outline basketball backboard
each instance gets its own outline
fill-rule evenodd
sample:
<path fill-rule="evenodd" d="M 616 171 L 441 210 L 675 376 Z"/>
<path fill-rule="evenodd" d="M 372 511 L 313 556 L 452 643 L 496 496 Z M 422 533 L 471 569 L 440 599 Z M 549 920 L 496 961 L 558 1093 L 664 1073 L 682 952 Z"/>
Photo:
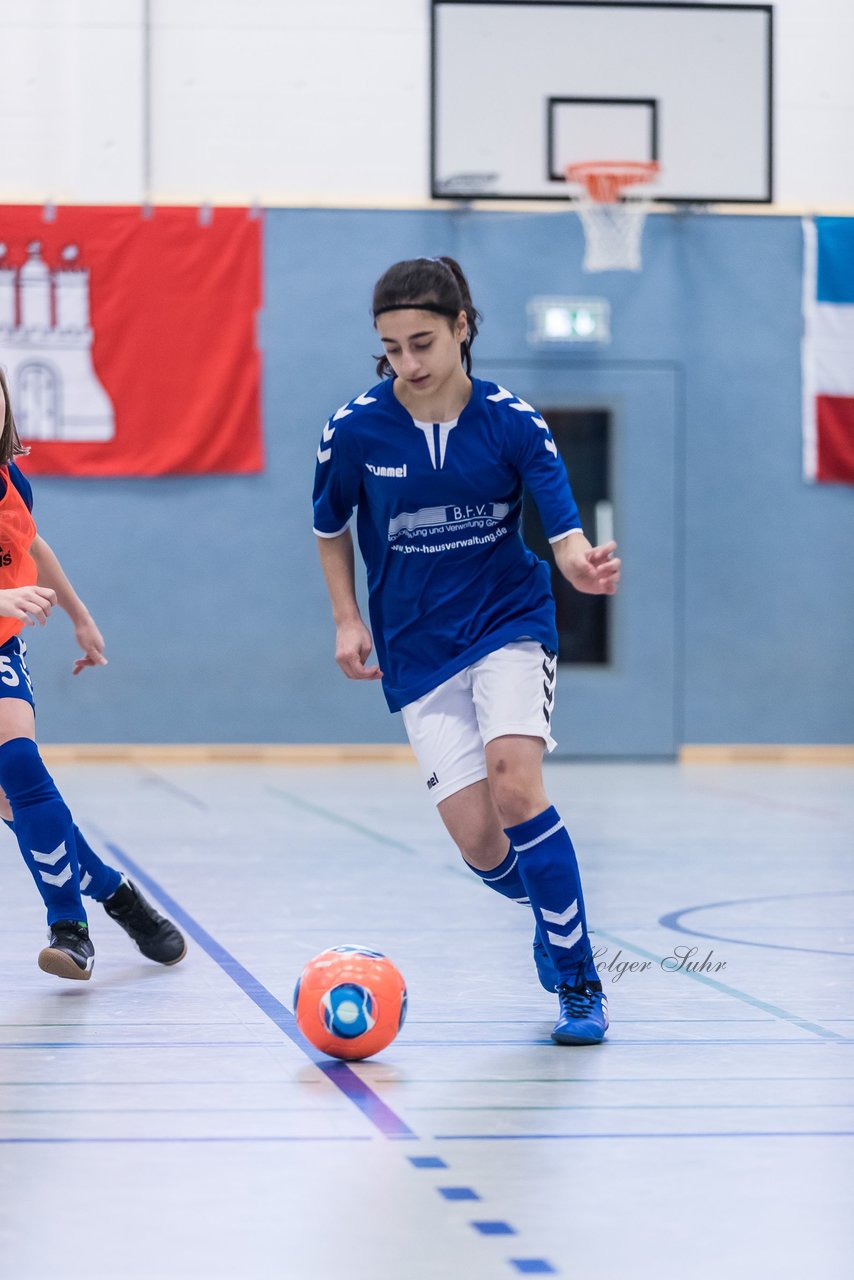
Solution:
<path fill-rule="evenodd" d="M 650 196 L 664 202 L 765 203 L 772 202 L 772 5 L 603 2 L 589 0 L 433 0 L 433 80 L 432 195 L 443 199 L 566 199 L 565 167 L 588 160 L 659 161 L 661 172 Z"/>

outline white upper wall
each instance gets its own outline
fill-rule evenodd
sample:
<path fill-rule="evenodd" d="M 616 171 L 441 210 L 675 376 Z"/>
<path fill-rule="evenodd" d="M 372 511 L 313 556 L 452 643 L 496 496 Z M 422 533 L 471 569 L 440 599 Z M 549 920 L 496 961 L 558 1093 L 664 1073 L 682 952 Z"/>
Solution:
<path fill-rule="evenodd" d="M 148 0 L 7 0 L 0 0 L 0 202 L 133 203 L 148 196 L 157 203 L 197 201 L 396 206 L 429 204 L 430 0 Z M 854 77 L 850 72 L 854 35 L 852 0 L 777 0 L 775 8 L 775 197 L 782 208 L 854 212 Z M 150 10 L 150 130 L 146 131 L 144 14 Z"/>

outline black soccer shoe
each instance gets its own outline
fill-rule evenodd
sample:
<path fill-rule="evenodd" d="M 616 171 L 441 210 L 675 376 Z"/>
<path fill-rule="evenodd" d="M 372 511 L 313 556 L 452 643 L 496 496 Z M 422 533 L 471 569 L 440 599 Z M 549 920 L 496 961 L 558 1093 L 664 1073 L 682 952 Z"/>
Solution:
<path fill-rule="evenodd" d="M 62 978 L 74 980 L 89 980 L 94 962 L 94 948 L 89 936 L 88 927 L 79 921 L 57 921 L 49 927 L 49 944 L 39 953 L 38 964 L 43 971 Z"/>
<path fill-rule="evenodd" d="M 187 948 L 183 935 L 169 920 L 158 914 L 133 883 L 123 876 L 119 888 L 102 904 L 108 915 L 122 927 L 146 958 L 164 965 L 174 965 L 184 958 Z"/>

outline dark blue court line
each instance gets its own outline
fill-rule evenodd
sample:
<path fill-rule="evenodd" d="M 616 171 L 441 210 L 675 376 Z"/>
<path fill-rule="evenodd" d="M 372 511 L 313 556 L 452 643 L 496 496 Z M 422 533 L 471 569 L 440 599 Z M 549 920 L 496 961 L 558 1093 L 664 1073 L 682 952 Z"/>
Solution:
<path fill-rule="evenodd" d="M 391 1138 L 418 1139 L 418 1135 L 408 1126 L 343 1062 L 330 1060 L 312 1047 L 300 1033 L 292 1013 L 219 943 L 122 849 L 99 833 L 105 846 L 119 863 L 128 870 L 141 887 L 156 897 L 173 919 L 256 1005 L 385 1136 Z M 509 1259 L 508 1263 L 519 1271 L 544 1274 L 559 1274 L 546 1259 Z M 105 1139 L 85 1140 L 99 1143 L 146 1142 L 169 1142 L 169 1139 Z M 207 1142 L 263 1141 L 264 1139 L 198 1139 L 176 1141 Z M 51 1143 L 52 1139 L 9 1139 L 11 1143 Z M 78 1139 L 56 1139 L 64 1144 L 85 1141 Z M 425 1162 L 415 1166 L 423 1169 L 437 1166 Z M 470 1198 L 480 1200 L 473 1191 Z"/>
<path fill-rule="evenodd" d="M 798 901 L 808 898 L 818 898 L 845 896 L 852 894 L 854 890 L 838 890 L 834 891 L 773 895 L 708 903 L 685 908 L 662 915 L 658 923 L 667 928 L 685 935 L 727 943 L 752 947 L 793 952 L 854 958 L 854 952 L 802 947 L 784 944 L 776 944 L 718 935 L 691 929 L 681 923 L 681 917 L 700 911 L 776 901 L 794 900 Z"/>
<path fill-rule="evenodd" d="M 0 1043 L 0 1051 L 55 1050 L 69 1049 L 76 1050 L 93 1048 L 128 1051 L 177 1048 L 184 1049 L 261 1048 L 269 1050 L 281 1047 L 275 1042 L 235 1042 L 230 1045 L 199 1042 L 115 1042 L 79 1041 L 57 1042 L 28 1041 Z M 794 1037 L 654 1037 L 646 1038 L 621 1036 L 618 1027 L 610 1034 L 606 1043 L 613 1049 L 620 1047 L 655 1047 L 668 1046 L 689 1047 L 747 1045 L 759 1046 L 784 1045 L 802 1047 L 819 1045 L 821 1041 L 802 1041 Z M 540 1038 L 527 1037 L 516 1039 L 487 1039 L 479 1038 L 407 1040 L 406 1048 L 462 1048 L 471 1049 L 491 1047 L 546 1047 L 553 1051 L 557 1050 L 549 1036 L 544 1035 Z M 325 1073 L 332 1068 L 327 1057 L 316 1051 L 318 1058 L 312 1058 Z M 843 1045 L 854 1047 L 854 1039 L 840 1035 L 829 1037 Z M 292 1040 L 301 1048 L 298 1029 Z M 309 1050 L 304 1050 L 307 1056 L 312 1056 Z"/>
<path fill-rule="evenodd" d="M 158 899 L 172 918 L 247 996 L 363 1114 L 367 1120 L 386 1137 L 412 1139 L 417 1137 L 413 1130 L 385 1104 L 355 1072 L 343 1062 L 331 1061 L 307 1042 L 301 1034 L 292 1013 L 189 914 L 123 850 L 111 841 L 104 840 L 105 846 L 142 887 Z"/>
<path fill-rule="evenodd" d="M 184 1049 L 188 1048 L 217 1050 L 238 1048 L 261 1049 L 280 1048 L 282 1043 L 277 1040 L 253 1041 L 102 1041 L 95 1040 L 76 1041 L 51 1041 L 0 1042 L 0 1052 L 4 1049 L 61 1049 L 65 1048 L 80 1049 L 125 1049 L 129 1050 L 172 1049 Z"/>
<path fill-rule="evenodd" d="M 767 1037 L 626 1037 L 619 1034 L 619 1024 L 613 1024 L 605 1043 L 612 1048 L 630 1046 L 681 1046 L 686 1047 L 716 1045 L 724 1047 L 730 1045 L 786 1045 L 800 1047 L 820 1045 L 820 1041 L 803 1041 L 793 1036 Z M 458 1039 L 442 1038 L 417 1040 L 407 1039 L 407 1048 L 413 1049 L 443 1047 L 459 1048 L 502 1047 L 548 1047 L 555 1051 L 559 1050 L 549 1036 L 544 1034 L 541 1038 L 526 1037 L 515 1039 L 493 1038 L 462 1038 Z M 843 1045 L 854 1047 L 854 1039 L 823 1030 L 825 1037 Z M 812 1024 L 794 1022 L 800 1029 L 813 1030 Z"/>
<path fill-rule="evenodd" d="M 152 769 L 143 769 L 143 775 L 146 781 L 176 796 L 193 807 L 207 811 L 210 807 L 207 803 L 196 796 L 168 779 L 164 778 Z"/>
<path fill-rule="evenodd" d="M 504 1134 L 439 1134 L 433 1136 L 433 1141 L 468 1141 L 473 1142 L 490 1141 L 558 1141 L 684 1139 L 729 1138 L 793 1138 L 806 1137 L 817 1138 L 854 1137 L 854 1131 L 835 1130 L 831 1131 L 742 1131 L 658 1132 L 624 1132 Z"/>
<path fill-rule="evenodd" d="M 187 1144 L 264 1143 L 370 1142 L 370 1135 L 337 1136 L 333 1135 L 303 1136 L 280 1135 L 182 1136 L 160 1136 L 48 1137 L 0 1137 L 0 1145 L 84 1145 L 169 1144 L 182 1145 Z"/>
<path fill-rule="evenodd" d="M 356 833 L 363 835 L 385 846 L 410 854 L 418 851 L 413 846 L 389 837 L 380 832 L 356 822 L 349 818 L 335 813 L 321 806 L 316 805 L 279 787 L 269 786 L 265 789 L 275 797 L 284 799 L 296 807 Z"/>

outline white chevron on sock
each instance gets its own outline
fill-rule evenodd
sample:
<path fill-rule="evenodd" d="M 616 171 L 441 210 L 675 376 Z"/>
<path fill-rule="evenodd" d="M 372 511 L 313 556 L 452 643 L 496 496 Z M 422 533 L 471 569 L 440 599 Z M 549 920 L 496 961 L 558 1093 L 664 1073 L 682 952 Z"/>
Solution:
<path fill-rule="evenodd" d="M 567 937 L 547 931 L 547 937 L 550 943 L 558 947 L 569 949 L 582 937 L 583 930 L 580 923 Z"/>
<path fill-rule="evenodd" d="M 541 909 L 541 914 L 543 918 L 544 922 L 560 926 L 565 926 L 578 913 L 578 904 L 576 898 L 564 912 L 560 913 L 552 912 L 545 909 Z"/>
<path fill-rule="evenodd" d="M 41 870 L 39 873 L 44 882 L 59 888 L 66 884 L 72 878 L 72 870 L 70 864 L 67 864 L 63 870 L 55 875 Z"/>
<path fill-rule="evenodd" d="M 66 855 L 67 851 L 64 840 L 50 853 L 32 850 L 32 856 L 36 863 L 54 866 Z"/>

